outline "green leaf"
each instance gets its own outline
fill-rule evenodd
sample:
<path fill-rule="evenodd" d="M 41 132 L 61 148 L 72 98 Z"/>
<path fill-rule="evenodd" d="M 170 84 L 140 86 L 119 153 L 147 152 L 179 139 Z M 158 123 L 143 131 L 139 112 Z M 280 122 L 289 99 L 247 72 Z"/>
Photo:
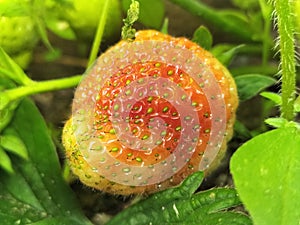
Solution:
<path fill-rule="evenodd" d="M 240 138 L 243 140 L 246 140 L 251 138 L 252 137 L 251 133 L 243 123 L 242 123 L 238 120 L 236 120 L 234 125 L 235 137 Z"/>
<path fill-rule="evenodd" d="M 230 44 L 216 44 L 218 45 L 214 45 L 210 51 L 214 56 L 218 58 L 218 56 L 219 56 L 225 52 L 235 47 L 234 45 Z"/>
<path fill-rule="evenodd" d="M 223 64 L 227 66 L 231 63 L 232 59 L 237 55 L 244 46 L 244 45 L 233 46 L 229 45 L 218 45 L 212 49 L 212 52 L 217 59 Z"/>
<path fill-rule="evenodd" d="M 140 12 L 138 21 L 145 25 L 146 26 L 151 28 L 160 29 L 164 19 L 165 9 L 164 4 L 162 0 L 150 0 L 152 1 L 146 0 L 137 0 L 140 4 Z M 131 2 L 131 0 L 122 0 L 122 7 L 125 13 L 127 11 Z"/>
<path fill-rule="evenodd" d="M 204 26 L 200 26 L 200 27 L 196 29 L 193 35 L 192 41 L 196 43 L 202 47 L 207 50 L 211 49 L 213 41 L 213 39 L 212 35 L 208 29 Z"/>
<path fill-rule="evenodd" d="M 0 119 L 1 117 L 0 124 L 0 132 L 9 124 L 14 114 L 15 109 L 17 108 L 19 104 L 19 100 L 16 100 L 7 105 L 5 105 L 5 108 L 1 109 L 0 110 Z M 0 98 L 0 108 L 2 108 L 2 103 L 3 103 L 1 98 L 3 94 L 4 93 L 1 93 Z"/>
<path fill-rule="evenodd" d="M 42 225 L 48 225 L 52 224 L 59 225 L 91 225 L 91 223 L 85 218 L 75 197 L 71 190 L 61 176 L 61 169 L 54 145 L 49 134 L 44 121 L 34 104 L 29 100 L 25 99 L 20 104 L 10 125 L 18 134 L 26 146 L 28 153 L 29 159 L 25 161 L 13 155 L 11 157 L 14 167 L 15 173 L 11 175 L 0 173 L 0 218 L 1 224 L 18 224 L 23 225 L 27 224 Z"/>
<path fill-rule="evenodd" d="M 8 100 L 7 96 L 2 92 L 8 88 L 10 88 L 15 87 L 15 83 L 10 80 L 6 78 L 0 73 L 0 97 L 0 132 L 8 125 L 12 118 L 15 110 L 19 103 L 19 101 L 14 101 L 9 103 L 9 98 Z"/>
<path fill-rule="evenodd" d="M 192 0 L 170 0 L 171 2 L 176 4 L 180 6 L 188 11 L 192 14 L 198 16 L 199 16 L 204 20 L 214 26 L 214 28 L 221 30 L 225 32 L 233 37 L 237 39 L 238 38 L 248 42 L 253 40 L 253 31 L 250 29 L 241 26 L 240 22 L 237 22 L 238 20 L 228 16 L 223 16 L 221 12 L 218 10 L 204 3 L 204 1 Z"/>
<path fill-rule="evenodd" d="M 23 16 L 27 16 L 31 14 L 29 14 L 28 6 L 28 2 L 26 1 L 15 0 L 11 0 L 9 1 L 4 1 L 0 2 L 0 16 L 9 17 Z"/>
<path fill-rule="evenodd" d="M 39 16 L 35 15 L 34 19 L 36 24 L 39 35 L 43 43 L 49 50 L 53 50 L 53 48 L 48 37 L 47 28 L 46 30 L 46 25 L 45 21 L 41 18 Z"/>
<path fill-rule="evenodd" d="M 228 9 L 223 9 L 218 12 L 221 16 L 226 17 L 230 20 L 234 21 L 235 24 L 241 26 L 245 26 L 249 25 L 249 22 L 247 17 L 246 14 L 238 10 Z"/>
<path fill-rule="evenodd" d="M 297 114 L 298 113 L 300 112 L 300 96 L 298 96 L 295 101 L 294 106 L 294 110 Z"/>
<path fill-rule="evenodd" d="M 260 95 L 274 102 L 275 104 L 280 106 L 282 103 L 282 99 L 280 95 L 276 93 L 270 92 L 263 92 L 261 93 L 260 94 Z"/>
<path fill-rule="evenodd" d="M 0 74 L 1 74 L 14 81 L 18 84 L 23 84 L 25 85 L 33 82 L 24 72 L 19 65 L 14 62 L 15 61 L 11 59 L 0 46 Z"/>
<path fill-rule="evenodd" d="M 260 225 L 298 225 L 300 216 L 300 194 L 299 190 L 300 184 L 300 156 L 299 152 L 300 140 L 300 135 L 299 130 L 294 127 L 283 127 L 257 136 L 244 144 L 236 151 L 231 160 L 230 169 L 233 176 L 234 182 L 240 197 L 249 212 L 255 224 Z"/>
<path fill-rule="evenodd" d="M 24 159 L 28 159 L 28 155 L 26 147 L 23 141 L 17 135 L 14 130 L 10 129 L 5 129 L 3 135 L 0 135 L 0 146 L 1 146 L 6 150 L 15 154 L 23 158 Z"/>
<path fill-rule="evenodd" d="M 235 77 L 235 81 L 237 85 L 238 93 L 240 101 L 244 101 L 249 99 L 257 95 L 259 92 L 272 85 L 276 82 L 276 80 L 270 77 L 264 76 L 265 75 L 253 74 L 248 74 L 246 75 L 242 75 Z"/>
<path fill-rule="evenodd" d="M 292 121 L 288 121 L 287 119 L 280 117 L 278 118 L 269 118 L 265 120 L 265 124 L 266 123 L 276 128 L 290 127 L 294 127 L 300 129 L 300 124 L 296 122 Z"/>
<path fill-rule="evenodd" d="M 69 23 L 63 20 L 58 19 L 60 18 L 51 17 L 47 17 L 45 20 L 46 24 L 46 27 L 58 36 L 64 38 L 62 39 L 71 40 L 76 40 L 76 36 L 74 32 L 70 26 Z"/>
<path fill-rule="evenodd" d="M 232 3 L 236 6 L 241 8 L 242 9 L 254 9 L 252 8 L 257 9 L 259 6 L 259 1 L 257 0 L 246 0 L 248 1 L 242 0 L 231 0 Z"/>
<path fill-rule="evenodd" d="M 288 122 L 286 119 L 282 118 L 278 117 L 280 118 L 269 118 L 265 120 L 265 124 L 266 122 L 267 124 L 272 126 L 276 128 L 280 128 L 286 126 L 286 125 Z"/>
<path fill-rule="evenodd" d="M 14 173 L 14 172 L 11 161 L 9 157 L 2 147 L 0 145 L 0 167 L 1 167 L 6 171 L 9 173 Z"/>
<path fill-rule="evenodd" d="M 117 225 L 122 224 L 126 225 L 153 224 L 177 224 L 186 225 L 207 224 L 205 225 L 228 224 L 234 225 L 243 224 L 252 224 L 250 219 L 244 215 L 236 212 L 223 211 L 231 207 L 238 205 L 240 201 L 234 189 L 220 188 L 212 189 L 194 194 L 203 179 L 203 172 L 196 172 L 188 177 L 180 186 L 163 191 L 155 194 L 146 199 L 139 202 L 123 211 L 110 220 L 106 225 Z"/>

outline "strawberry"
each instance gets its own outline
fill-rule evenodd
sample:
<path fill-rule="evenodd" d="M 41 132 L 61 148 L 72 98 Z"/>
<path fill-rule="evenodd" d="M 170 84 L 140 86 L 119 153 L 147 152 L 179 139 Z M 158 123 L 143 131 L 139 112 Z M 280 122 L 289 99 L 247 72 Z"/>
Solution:
<path fill-rule="evenodd" d="M 11 57 L 24 69 L 26 69 L 31 61 L 34 48 L 35 48 L 39 40 L 39 36 L 37 27 L 35 22 L 32 16 L 25 15 L 19 16 L 10 16 L 0 15 L 0 47 Z M 17 1 L 13 3 L 8 0 L 0 0 L 0 9 L 5 9 L 5 6 L 11 4 L 18 8 L 20 4 L 21 9 L 24 5 L 31 4 L 27 1 Z"/>
<path fill-rule="evenodd" d="M 226 143 L 231 138 L 236 109 L 238 103 L 236 87 L 232 77 L 223 65 L 208 52 L 186 38 L 176 38 L 151 30 L 137 32 L 134 42 L 122 41 L 109 49 L 100 56 L 77 89 L 73 103 L 73 113 L 71 119 L 66 123 L 63 133 L 63 143 L 66 149 L 66 155 L 73 172 L 87 185 L 110 193 L 126 195 L 140 193 L 152 193 L 179 184 L 182 180 L 195 171 L 203 170 L 207 173 L 211 172 L 219 163 L 226 149 Z"/>

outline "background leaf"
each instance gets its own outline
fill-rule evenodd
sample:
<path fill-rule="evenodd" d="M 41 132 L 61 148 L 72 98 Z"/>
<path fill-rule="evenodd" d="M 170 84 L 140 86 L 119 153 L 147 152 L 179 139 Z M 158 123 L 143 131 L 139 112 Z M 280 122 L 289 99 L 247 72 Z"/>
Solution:
<path fill-rule="evenodd" d="M 1 46 L 0 47 L 0 75 L 9 78 L 18 84 L 26 84 L 34 82 L 28 77 L 17 63 L 8 56 Z"/>
<path fill-rule="evenodd" d="M 230 167 L 236 187 L 241 199 L 253 218 L 254 224 L 261 225 L 295 225 L 299 224 L 300 212 L 300 194 L 299 190 L 300 184 L 300 156 L 299 152 L 300 140 L 300 132 L 294 127 L 284 127 L 259 135 L 242 145 L 233 156 L 231 160 Z"/>
<path fill-rule="evenodd" d="M 253 74 L 249 74 L 245 75 L 242 75 L 235 77 L 235 81 L 237 85 L 238 93 L 240 101 L 244 101 L 253 97 L 259 93 L 259 92 L 272 85 L 276 82 L 276 80 L 270 77 L 264 76 L 265 75 Z"/>
<path fill-rule="evenodd" d="M 5 129 L 3 135 L 0 135 L 0 146 L 1 146 L 6 150 L 15 154 L 23 158 L 24 159 L 28 159 L 28 155 L 26 147 L 23 141 L 15 134 L 14 130 L 10 129 Z"/>
<path fill-rule="evenodd" d="M 11 161 L 9 157 L 3 148 L 0 145 L 0 167 L 6 171 L 6 172 L 13 173 L 14 171 L 12 167 L 12 165 Z"/>
<path fill-rule="evenodd" d="M 277 105 L 281 105 L 282 103 L 282 99 L 280 95 L 276 93 L 272 92 L 263 92 L 261 93 L 260 94 L 260 95 L 272 101 Z"/>
<path fill-rule="evenodd" d="M 26 16 L 30 15 L 28 8 L 28 7 L 30 3 L 26 1 L 15 0 L 11 0 L 9 1 L 4 1 L 0 2 L 0 16 L 10 17 L 21 16 Z"/>
<path fill-rule="evenodd" d="M 223 65 L 228 66 L 231 62 L 232 60 L 239 52 L 244 46 L 245 45 L 241 45 L 230 47 L 228 46 L 230 45 L 218 45 L 212 49 L 212 52 L 218 59 Z"/>
<path fill-rule="evenodd" d="M 29 160 L 25 161 L 18 157 L 11 155 L 15 172 L 12 176 L 0 170 L 0 218 L 1 224 L 32 224 L 47 225 L 51 224 L 60 225 L 92 225 L 84 216 L 71 190 L 62 178 L 58 158 L 54 146 L 50 137 L 43 119 L 34 104 L 30 100 L 25 99 L 16 110 L 14 117 L 10 126 L 16 131 L 28 150 Z"/>

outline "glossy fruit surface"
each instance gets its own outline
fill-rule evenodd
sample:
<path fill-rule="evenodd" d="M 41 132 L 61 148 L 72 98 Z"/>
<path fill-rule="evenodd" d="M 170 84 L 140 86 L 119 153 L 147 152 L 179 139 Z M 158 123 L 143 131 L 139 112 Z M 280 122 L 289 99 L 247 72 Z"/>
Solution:
<path fill-rule="evenodd" d="M 108 50 L 100 56 L 77 89 L 73 103 L 73 111 L 72 118 L 66 123 L 63 136 L 63 141 L 72 170 L 87 185 L 110 193 L 127 195 L 137 193 L 150 193 L 178 184 L 187 176 L 197 170 L 204 170 L 208 173 L 217 166 L 225 151 L 227 141 L 231 138 L 236 109 L 238 102 L 235 84 L 229 72 L 208 52 L 186 38 L 176 38 L 151 30 L 137 32 L 134 41 L 122 41 Z"/>

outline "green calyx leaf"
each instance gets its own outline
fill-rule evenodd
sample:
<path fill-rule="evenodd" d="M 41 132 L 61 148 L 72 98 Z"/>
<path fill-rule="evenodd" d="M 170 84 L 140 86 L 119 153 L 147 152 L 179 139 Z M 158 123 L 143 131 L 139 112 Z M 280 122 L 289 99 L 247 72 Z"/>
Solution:
<path fill-rule="evenodd" d="M 213 189 L 193 194 L 200 184 L 203 179 L 203 172 L 196 172 L 188 177 L 180 186 L 173 188 L 154 194 L 148 198 L 133 205 L 110 220 L 106 225 L 111 225 L 124 224 L 128 225 L 147 224 L 177 224 L 188 225 L 205 224 L 209 225 L 224 224 L 238 225 L 239 224 L 252 224 L 250 219 L 246 216 L 240 213 L 231 211 L 232 212 L 224 211 L 229 208 L 240 204 L 240 201 L 234 189 L 224 188 Z"/>
<path fill-rule="evenodd" d="M 134 0 L 132 0 L 132 1 L 129 8 L 127 12 L 127 17 L 123 20 L 124 24 L 124 25 L 122 28 L 122 39 L 131 39 L 135 37 L 135 32 L 137 31 L 133 28 L 132 27 L 134 23 L 138 20 L 139 14 L 139 2 Z"/>
<path fill-rule="evenodd" d="M 273 130 L 257 136 L 244 144 L 236 151 L 231 159 L 230 166 L 230 170 L 233 176 L 234 183 L 241 199 L 251 216 L 255 224 L 264 225 L 282 225 L 284 224 L 295 225 L 299 223 L 300 213 L 299 209 L 300 205 L 300 192 L 296 187 L 300 187 L 300 156 L 299 152 L 300 140 L 300 130 L 290 126 Z"/>
<path fill-rule="evenodd" d="M 138 0 L 139 4 L 139 13 L 137 21 L 138 21 L 147 27 L 156 29 L 160 29 L 164 19 L 165 9 L 164 2 L 161 0 L 150 0 L 152 1 L 146 0 Z M 121 0 L 123 11 L 126 12 L 130 6 L 131 0 Z"/>
<path fill-rule="evenodd" d="M 234 57 L 239 53 L 244 46 L 245 45 L 241 45 L 233 46 L 225 44 L 221 44 L 221 45 L 214 46 L 211 50 L 211 51 L 213 54 L 223 65 L 228 66 L 231 62 Z"/>
<path fill-rule="evenodd" d="M 212 35 L 208 29 L 204 26 L 200 26 L 200 27 L 196 29 L 193 35 L 192 41 L 196 43 L 202 47 L 207 50 L 210 50 L 212 46 L 213 40 Z"/>
<path fill-rule="evenodd" d="M 162 27 L 161 26 L 160 32 L 164 34 L 168 34 L 169 20 L 168 18 L 165 18 L 163 22 Z"/>

